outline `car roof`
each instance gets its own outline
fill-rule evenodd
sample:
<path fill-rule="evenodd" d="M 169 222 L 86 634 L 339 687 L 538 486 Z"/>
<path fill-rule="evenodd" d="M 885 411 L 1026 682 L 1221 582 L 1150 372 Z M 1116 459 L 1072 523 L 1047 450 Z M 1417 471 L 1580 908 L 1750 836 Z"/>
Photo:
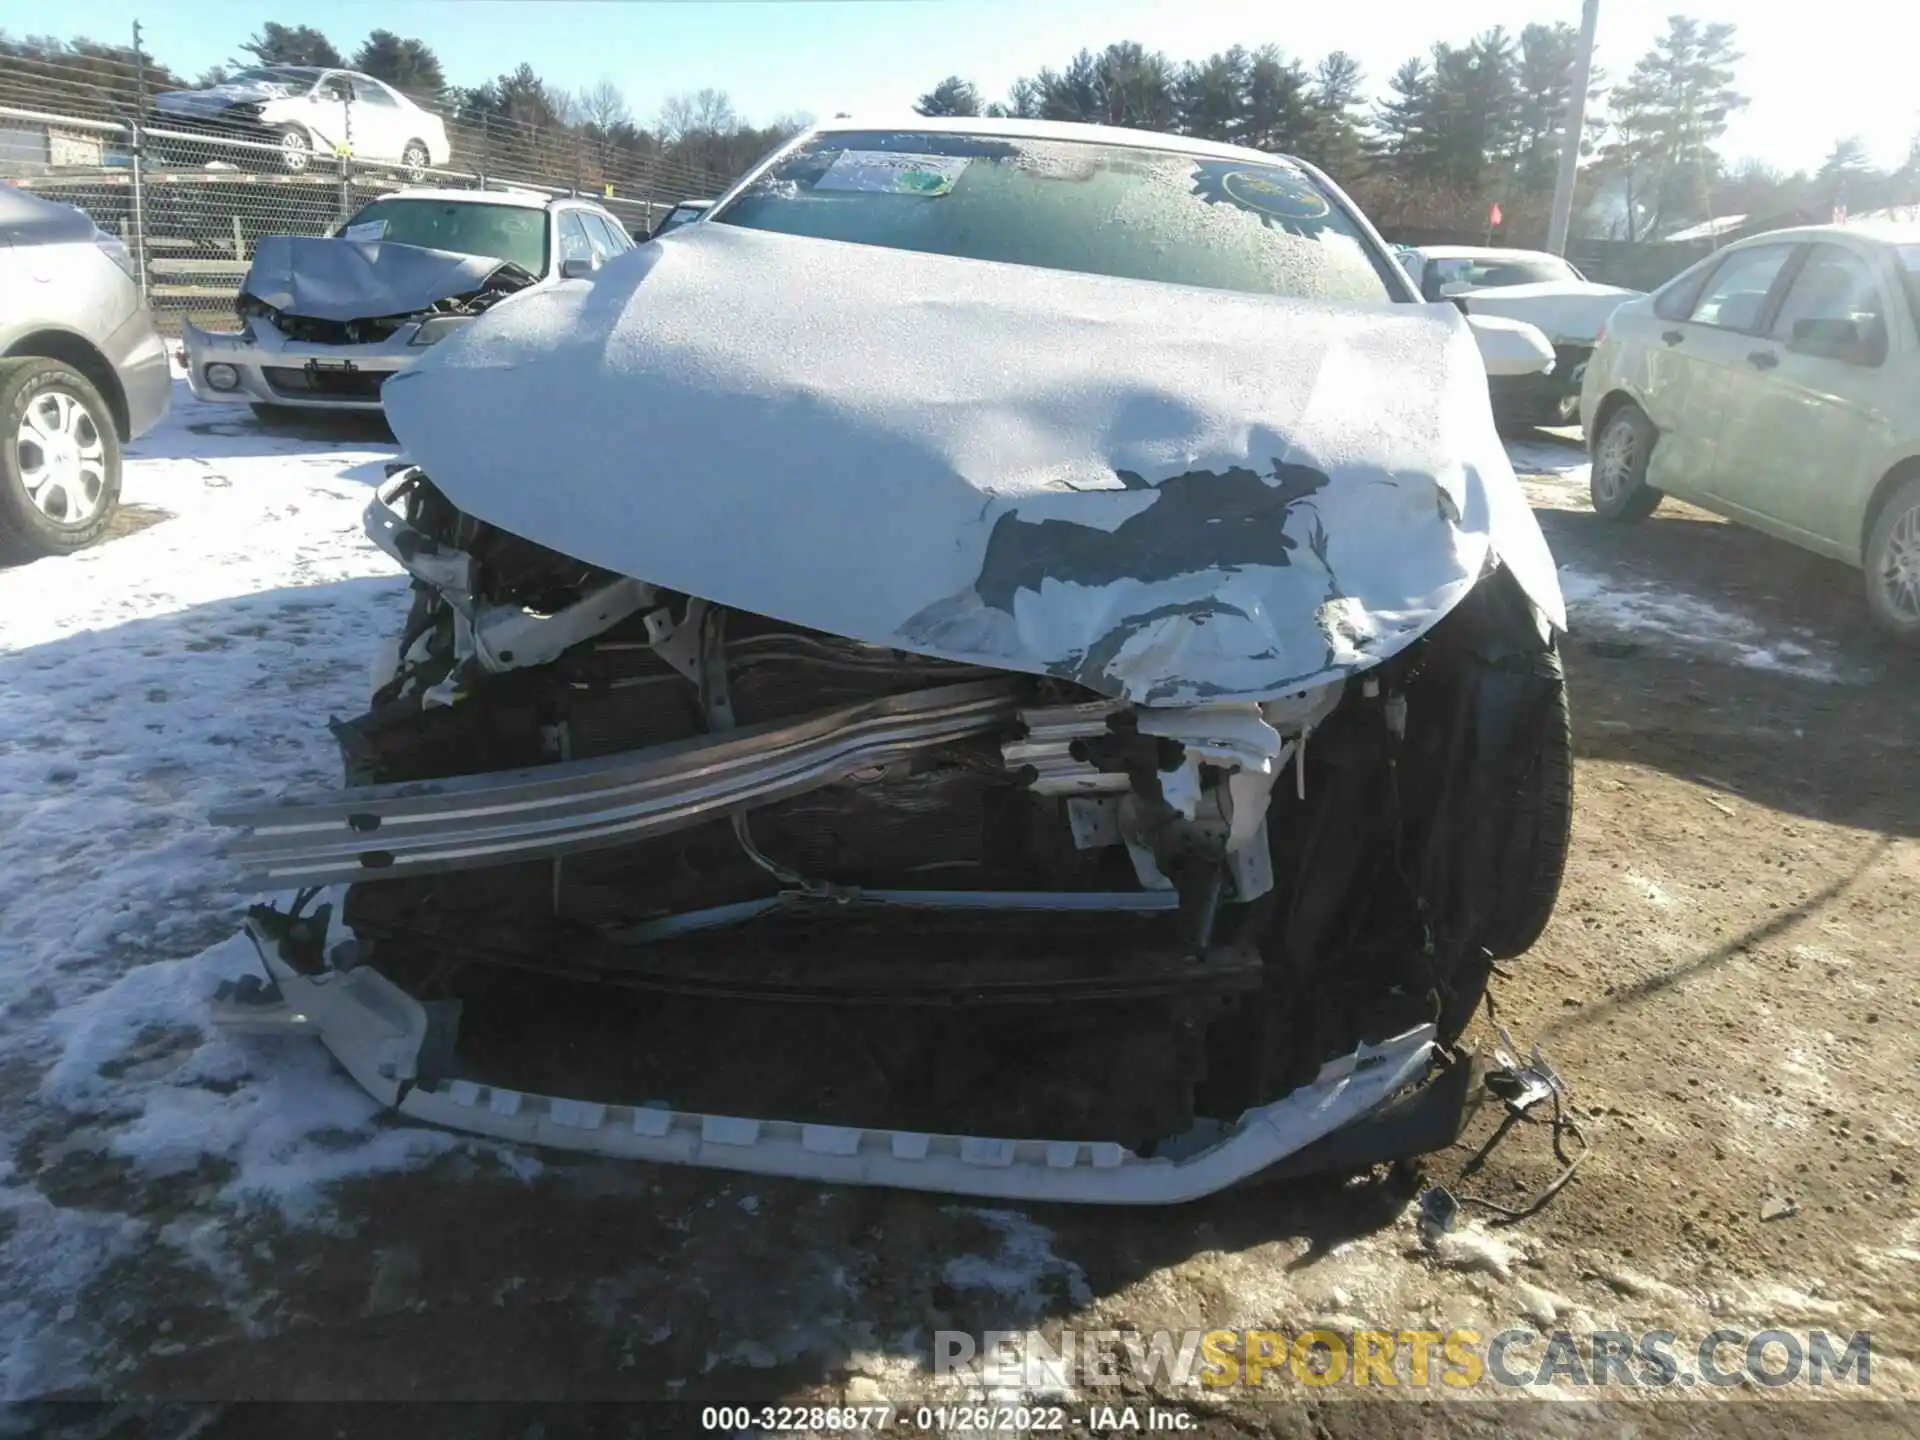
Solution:
<path fill-rule="evenodd" d="M 1545 260 L 1566 263 L 1564 258 L 1544 251 L 1501 247 L 1444 246 L 1413 246 L 1403 247 L 1430 259 L 1511 260 Z"/>
<path fill-rule="evenodd" d="M 585 197 L 570 197 L 554 196 L 532 191 L 507 191 L 428 187 L 406 187 L 374 198 L 442 201 L 487 204 L 530 209 L 547 209 L 556 205 L 578 203 L 597 209 L 601 208 Z"/>
<path fill-rule="evenodd" d="M 807 134 L 882 131 L 898 131 L 933 134 L 986 135 L 1128 146 L 1204 157 L 1242 160 L 1249 163 L 1298 165 L 1291 156 L 1204 139 L 1122 127 L 1066 122 L 989 117 L 932 117 L 896 113 L 841 117 L 814 125 Z"/>
<path fill-rule="evenodd" d="M 1795 243 L 1819 240 L 1852 240 L 1891 245 L 1920 244 L 1920 220 L 1886 219 L 1833 224 L 1800 226 L 1762 232 L 1742 239 L 1722 249 L 1748 248 L 1757 244 L 1789 242 Z"/>

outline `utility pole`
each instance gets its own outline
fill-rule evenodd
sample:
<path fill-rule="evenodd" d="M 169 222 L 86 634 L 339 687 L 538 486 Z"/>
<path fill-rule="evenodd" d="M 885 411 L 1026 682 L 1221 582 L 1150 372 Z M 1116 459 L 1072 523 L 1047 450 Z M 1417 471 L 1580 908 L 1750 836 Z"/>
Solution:
<path fill-rule="evenodd" d="M 136 105 L 128 127 L 131 147 L 132 193 L 130 248 L 135 261 L 138 290 L 143 301 L 148 298 L 149 287 L 144 185 L 146 96 L 145 57 L 142 46 L 142 26 L 136 19 L 131 26 L 136 89 Z"/>
<path fill-rule="evenodd" d="M 1553 199 L 1547 248 L 1556 255 L 1564 254 L 1569 233 L 1597 25 L 1598 0 L 1583 0 L 1582 21 L 1555 191 Z"/>

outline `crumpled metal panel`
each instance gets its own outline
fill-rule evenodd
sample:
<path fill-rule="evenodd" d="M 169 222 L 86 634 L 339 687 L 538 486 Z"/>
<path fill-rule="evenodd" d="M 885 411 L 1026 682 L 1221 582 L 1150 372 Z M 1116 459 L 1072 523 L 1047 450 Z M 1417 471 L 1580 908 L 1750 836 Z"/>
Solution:
<path fill-rule="evenodd" d="M 501 260 L 390 242 L 294 236 L 260 238 L 241 290 L 277 311 L 319 320 L 346 321 L 414 314 L 446 298 L 481 290 L 493 274 L 509 266 Z"/>
<path fill-rule="evenodd" d="M 1467 326 L 1454 306 L 1329 304 L 1125 280 L 770 234 L 707 222 L 615 259 L 587 283 L 529 294 L 492 312 L 385 387 L 386 413 L 406 448 L 459 508 L 531 540 L 614 571 L 795 624 L 956 661 L 1055 676 L 1144 705 L 1269 699 L 1373 666 L 1413 641 L 1458 602 L 1497 555 L 1554 624 L 1565 624 L 1553 563 L 1492 425 L 1483 367 Z"/>

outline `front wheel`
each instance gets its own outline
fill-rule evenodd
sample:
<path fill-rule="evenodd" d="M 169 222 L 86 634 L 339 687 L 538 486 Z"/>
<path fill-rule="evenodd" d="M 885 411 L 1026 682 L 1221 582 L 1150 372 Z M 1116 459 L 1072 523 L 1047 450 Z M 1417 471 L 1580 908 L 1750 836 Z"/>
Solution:
<path fill-rule="evenodd" d="M 430 164 L 430 154 L 423 142 L 416 140 L 408 143 L 402 152 L 401 167 L 407 179 L 416 183 L 424 179 Z"/>
<path fill-rule="evenodd" d="M 1872 619 L 1882 631 L 1900 640 L 1920 641 L 1920 476 L 1915 476 L 1897 487 L 1880 510 L 1869 536 L 1864 558 L 1867 604 Z"/>
<path fill-rule="evenodd" d="M 1647 469 L 1659 434 L 1649 418 L 1635 404 L 1622 404 L 1604 423 L 1594 445 L 1590 477 L 1590 495 L 1594 511 L 1604 518 L 1625 523 L 1643 520 L 1657 508 L 1664 495 L 1646 482 Z"/>
<path fill-rule="evenodd" d="M 311 140 L 307 132 L 297 126 L 291 126 L 279 131 L 278 142 L 283 167 L 289 174 L 300 174 L 306 172 L 311 164 L 313 153 Z"/>
<path fill-rule="evenodd" d="M 96 541 L 112 521 L 121 488 L 121 450 L 110 409 L 94 385 L 70 366 L 51 360 L 28 357 L 0 362 L 0 554 L 13 558 L 66 554 Z"/>

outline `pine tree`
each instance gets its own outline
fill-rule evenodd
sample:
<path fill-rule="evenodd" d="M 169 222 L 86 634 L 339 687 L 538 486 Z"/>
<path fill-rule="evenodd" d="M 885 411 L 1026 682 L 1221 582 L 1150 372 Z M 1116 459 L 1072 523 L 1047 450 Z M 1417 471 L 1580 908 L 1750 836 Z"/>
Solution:
<path fill-rule="evenodd" d="M 403 38 L 391 31 L 375 28 L 357 49 L 350 62 L 353 69 L 382 80 L 407 94 L 419 97 L 433 97 L 446 88 L 446 83 L 438 57 L 423 41 L 413 38 Z"/>
<path fill-rule="evenodd" d="M 972 83 L 957 75 L 950 75 L 941 81 L 930 91 L 922 95 L 915 104 L 916 111 L 923 116 L 979 116 L 982 110 L 981 100 L 977 89 Z"/>
<path fill-rule="evenodd" d="M 1667 31 L 1635 65 L 1627 80 L 1612 95 L 1612 136 L 1602 152 L 1603 164 L 1621 178 L 1629 202 L 1628 239 L 1704 218 L 1707 201 L 1720 161 L 1712 145 L 1724 134 L 1730 115 L 1748 101 L 1733 88 L 1733 65 L 1742 57 L 1733 44 L 1735 26 L 1671 15 Z"/>
<path fill-rule="evenodd" d="M 1300 61 L 1284 57 L 1277 47 L 1268 44 L 1254 53 L 1248 64 L 1244 116 L 1239 142 L 1261 150 L 1297 155 L 1316 161 L 1317 119 L 1311 92 L 1312 78 Z"/>
<path fill-rule="evenodd" d="M 323 33 L 307 25 L 289 26 L 276 22 L 264 22 L 260 30 L 239 48 L 259 65 L 288 65 L 338 67 L 343 65 L 342 57 Z"/>
<path fill-rule="evenodd" d="M 1181 133 L 1221 141 L 1238 142 L 1245 133 L 1249 117 L 1249 85 L 1253 61 L 1243 47 L 1235 46 L 1197 63 L 1190 62 L 1182 69 L 1175 90 L 1179 128 Z"/>
<path fill-rule="evenodd" d="M 1355 113 L 1362 100 L 1363 74 L 1357 59 L 1342 51 L 1334 51 L 1323 58 L 1314 70 L 1308 95 L 1312 126 L 1311 142 L 1302 149 L 1302 157 L 1312 161 L 1343 186 L 1358 178 L 1365 168 L 1366 140 Z"/>

